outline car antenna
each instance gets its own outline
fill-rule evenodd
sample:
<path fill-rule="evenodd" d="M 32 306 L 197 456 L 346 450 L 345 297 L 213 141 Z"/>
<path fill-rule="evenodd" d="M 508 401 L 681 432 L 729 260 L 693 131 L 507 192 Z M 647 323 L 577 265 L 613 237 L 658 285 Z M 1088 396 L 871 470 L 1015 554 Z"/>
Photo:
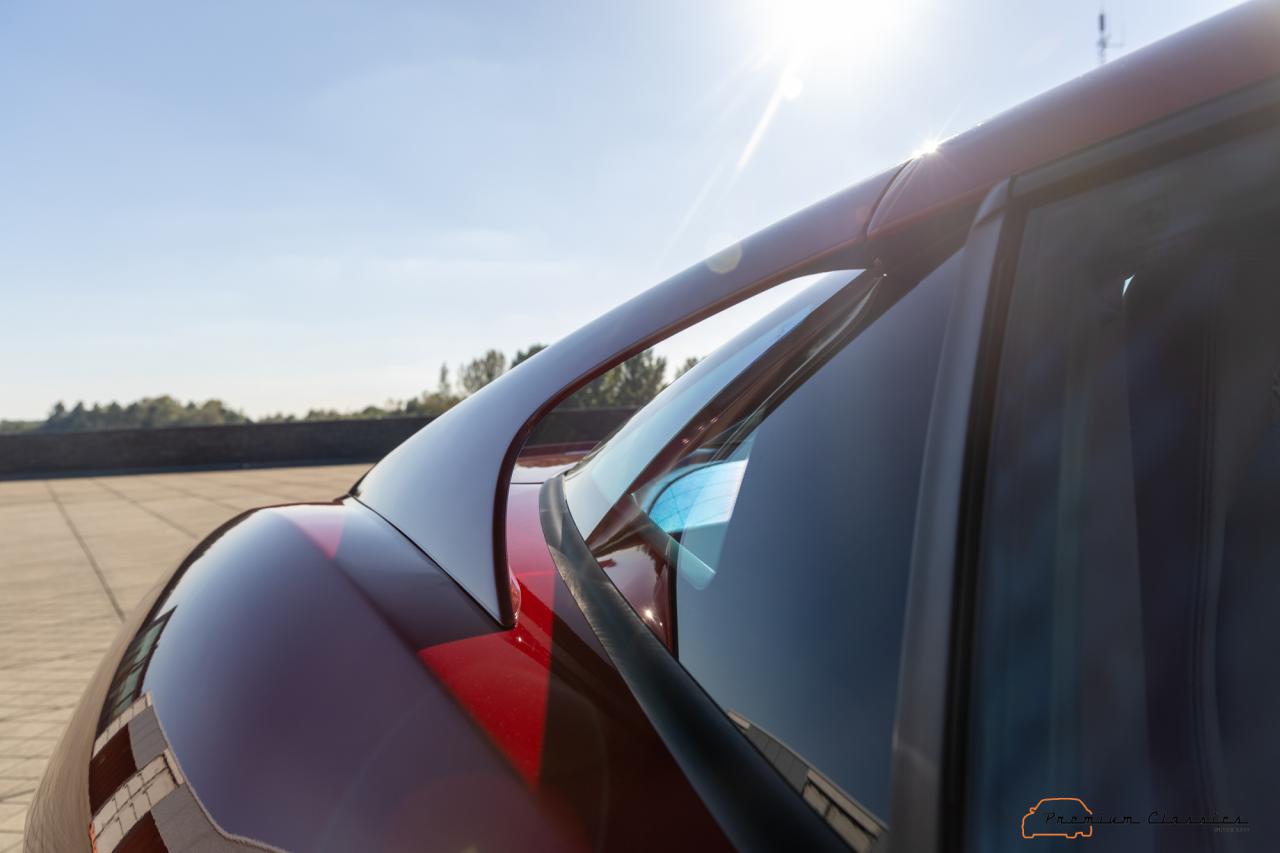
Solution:
<path fill-rule="evenodd" d="M 1108 26 L 1105 5 L 1100 3 L 1098 17 L 1098 36 L 1096 44 L 1098 52 L 1098 65 L 1103 66 L 1107 60 L 1107 52 L 1110 47 L 1122 47 L 1124 42 L 1114 40 L 1111 31 Z"/>

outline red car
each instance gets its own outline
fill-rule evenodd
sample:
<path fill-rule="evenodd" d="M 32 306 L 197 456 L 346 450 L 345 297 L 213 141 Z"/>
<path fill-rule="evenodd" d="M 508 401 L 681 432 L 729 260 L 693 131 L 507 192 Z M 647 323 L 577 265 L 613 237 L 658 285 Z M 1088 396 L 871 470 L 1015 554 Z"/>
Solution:
<path fill-rule="evenodd" d="M 214 532 L 139 609 L 89 685 L 30 808 L 28 851 L 742 849 L 1026 850 L 1020 822 L 1045 797 L 1075 797 L 1093 808 L 1091 850 L 1273 850 L 1280 844 L 1272 803 L 1280 714 L 1280 330 L 1280 5 L 1255 2 L 1110 64 L 807 209 L 639 296 L 528 360 L 404 442 L 339 501 L 252 511 Z M 679 379 L 588 455 L 523 448 L 538 419 L 593 377 L 672 333 L 782 281 L 828 273 Z"/>

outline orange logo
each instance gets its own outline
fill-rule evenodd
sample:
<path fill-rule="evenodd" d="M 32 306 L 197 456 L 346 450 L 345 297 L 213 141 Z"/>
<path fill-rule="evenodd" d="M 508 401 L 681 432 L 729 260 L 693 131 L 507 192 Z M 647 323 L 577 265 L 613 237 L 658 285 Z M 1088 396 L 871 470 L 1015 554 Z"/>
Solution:
<path fill-rule="evenodd" d="M 1051 797 L 1042 799 L 1031 808 L 1021 820 L 1021 834 L 1024 839 L 1040 837 L 1088 838 L 1092 836 L 1092 812 L 1079 798 L 1069 797 Z"/>

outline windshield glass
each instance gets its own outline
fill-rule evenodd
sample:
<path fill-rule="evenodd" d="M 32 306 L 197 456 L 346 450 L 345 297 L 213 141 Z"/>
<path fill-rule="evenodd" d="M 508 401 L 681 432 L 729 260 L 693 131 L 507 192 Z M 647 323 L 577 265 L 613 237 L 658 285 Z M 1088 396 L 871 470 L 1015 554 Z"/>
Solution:
<path fill-rule="evenodd" d="M 860 275 L 856 272 L 845 271 L 828 274 L 728 342 L 669 385 L 607 441 L 565 476 L 565 497 L 575 524 L 585 539 L 597 528 L 608 512 L 632 487 L 653 459 L 719 393 L 815 310 Z M 661 504 L 657 509 L 670 517 L 673 505 L 668 498 L 665 510 Z"/>
<path fill-rule="evenodd" d="M 907 584 L 924 444 L 945 325 L 961 256 L 957 254 L 921 279 L 889 271 L 827 279 L 757 324 L 667 391 L 563 481 L 571 515 L 595 561 L 636 614 L 809 804 L 831 821 L 873 838 L 888 815 L 890 752 Z"/>

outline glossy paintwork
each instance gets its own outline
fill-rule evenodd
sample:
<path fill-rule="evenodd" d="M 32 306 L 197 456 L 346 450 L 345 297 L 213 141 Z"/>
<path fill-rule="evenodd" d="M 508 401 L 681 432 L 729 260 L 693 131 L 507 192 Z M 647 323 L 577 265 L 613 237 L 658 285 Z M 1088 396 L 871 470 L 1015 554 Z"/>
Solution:
<path fill-rule="evenodd" d="M 561 581 L 540 530 L 537 485 L 517 484 L 511 488 L 507 518 L 511 570 L 520 583 L 522 601 L 516 629 L 423 649 L 418 656 L 451 692 L 531 788 L 563 814 L 576 814 L 582 842 L 598 849 L 718 848 L 726 843 L 614 669 Z"/>
<path fill-rule="evenodd" d="M 579 462 L 594 445 L 582 445 L 570 448 L 529 448 L 517 458 L 510 480 L 511 484 L 539 484 L 563 472 Z"/>
<path fill-rule="evenodd" d="M 944 142 L 934 154 L 912 160 L 903 169 L 876 208 L 869 226 L 869 240 L 873 243 L 957 204 L 977 201 L 998 182 L 1084 148 L 1115 137 L 1182 110 L 1280 74 L 1280 3 L 1269 0 L 1241 5 L 1057 87 Z"/>
<path fill-rule="evenodd" d="M 636 530 L 630 519 L 610 509 L 590 540 L 595 560 L 635 612 L 671 652 L 676 652 L 676 640 L 672 589 L 674 582 L 670 561 L 655 546 Z"/>
<path fill-rule="evenodd" d="M 457 710 L 448 694 L 423 673 L 414 648 L 491 630 L 489 620 L 439 571 L 367 509 L 351 501 L 338 505 L 285 507 L 250 514 L 226 530 L 184 569 L 156 612 L 172 611 L 143 681 L 184 773 L 209 814 L 224 831 L 291 850 L 350 850 L 366 845 L 407 847 L 412 840 L 437 839 L 443 846 L 494 845 L 502 841 L 501 832 L 486 816 L 498 808 L 520 832 L 548 846 L 563 843 L 562 831 L 547 822 L 506 764 Z"/>
<path fill-rule="evenodd" d="M 594 639 L 557 575 L 539 530 L 536 484 L 512 489 L 511 565 L 523 602 L 515 630 L 501 630 L 455 583 L 391 526 L 355 500 L 274 508 L 246 514 L 218 531 L 192 554 L 129 638 L 161 623 L 141 684 L 124 701 L 147 694 L 191 790 L 223 833 L 290 850 L 549 849 L 670 847 L 688 836 L 713 849 L 724 840 Z M 78 724 L 90 741 L 111 720 L 99 718 L 107 688 L 101 679 L 86 696 Z M 532 469 L 552 469 L 568 460 L 530 460 Z M 61 786 L 88 787 L 83 756 L 76 781 Z M 667 817 L 653 821 L 655 807 Z"/>
<path fill-rule="evenodd" d="M 652 546 L 637 536 L 624 543 L 614 543 L 611 550 L 597 554 L 597 561 L 633 609 L 670 651 L 676 651 L 675 623 L 672 605 L 671 588 L 674 582 L 670 565 Z"/>

